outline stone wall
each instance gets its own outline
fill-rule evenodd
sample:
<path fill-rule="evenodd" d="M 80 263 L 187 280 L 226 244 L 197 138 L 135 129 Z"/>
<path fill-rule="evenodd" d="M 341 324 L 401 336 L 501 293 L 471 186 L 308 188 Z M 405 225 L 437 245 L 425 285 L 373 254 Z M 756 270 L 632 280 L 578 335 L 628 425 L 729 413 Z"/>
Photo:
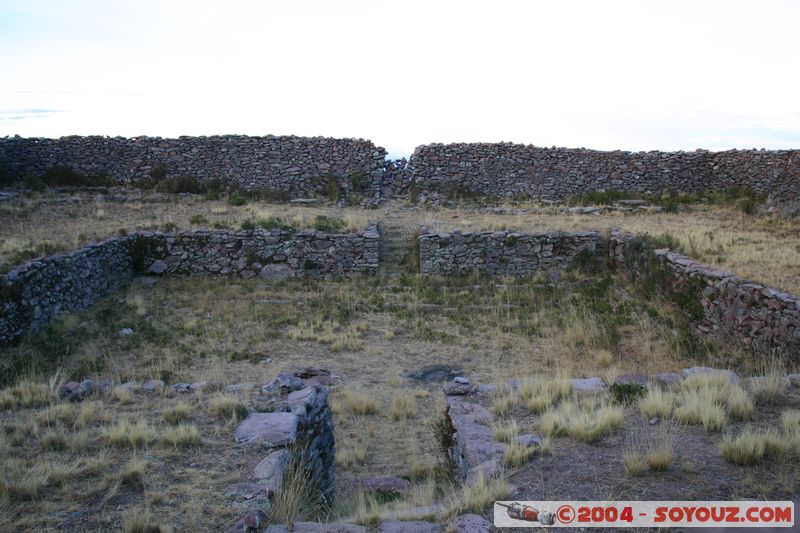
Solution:
<path fill-rule="evenodd" d="M 605 241 L 597 231 L 569 233 L 539 233 L 527 234 L 504 231 L 474 233 L 455 232 L 451 233 L 423 233 L 419 237 L 420 272 L 426 274 L 467 274 L 475 272 L 494 276 L 505 275 L 526 276 L 553 268 L 563 268 L 570 265 L 584 251 L 604 257 Z"/>
<path fill-rule="evenodd" d="M 418 147 L 410 158 L 409 169 L 415 186 L 423 193 L 435 200 L 449 191 L 459 194 L 502 197 L 531 197 L 558 201 L 591 190 L 612 190 L 659 193 L 673 191 L 690 193 L 746 187 L 760 193 L 768 194 L 776 201 L 788 201 L 800 198 L 800 150 L 732 150 L 717 152 L 702 150 L 691 152 L 634 152 L 540 147 L 508 143 L 432 144 Z"/>
<path fill-rule="evenodd" d="M 0 343 L 8 342 L 19 337 L 28 331 L 40 329 L 61 313 L 85 308 L 101 297 L 117 289 L 130 279 L 133 273 L 133 263 L 127 238 L 113 238 L 70 252 L 66 252 L 30 261 L 0 277 Z"/>
<path fill-rule="evenodd" d="M 164 233 L 142 232 L 111 239 L 76 250 L 30 261 L 0 277 L 0 344 L 11 342 L 28 332 L 39 330 L 61 313 L 84 309 L 101 297 L 119 288 L 137 273 L 165 275 L 172 274 L 209 274 L 250 278 L 256 276 L 266 279 L 353 277 L 377 271 L 379 256 L 379 234 L 377 225 L 372 225 L 361 232 L 330 234 L 317 231 L 259 230 L 237 232 L 219 231 L 197 231 L 181 233 Z"/>
<path fill-rule="evenodd" d="M 0 164 L 6 165 L 14 176 L 41 175 L 56 165 L 68 166 L 80 174 L 89 175 L 105 174 L 121 182 L 129 182 L 148 177 L 152 169 L 163 164 L 169 176 L 189 175 L 201 180 L 222 178 L 245 190 L 269 189 L 288 193 L 291 197 L 306 197 L 321 194 L 332 177 L 345 195 L 353 192 L 353 181 L 361 181 L 362 193 L 368 196 L 378 196 L 383 182 L 386 150 L 364 139 L 337 139 L 317 137 L 273 136 L 258 137 L 227 135 L 223 136 L 166 138 L 150 137 L 133 138 L 90 136 L 73 136 L 56 139 L 11 137 L 0 138 Z"/>
<path fill-rule="evenodd" d="M 647 274 L 637 270 L 637 253 L 654 253 L 664 269 L 663 289 L 668 293 L 691 299 L 690 303 L 699 304 L 699 315 L 696 326 L 700 334 L 713 338 L 728 338 L 763 351 L 774 349 L 795 357 L 800 353 L 800 298 L 760 284 L 744 280 L 728 272 L 718 270 L 667 249 L 660 249 L 653 252 L 636 246 L 636 236 L 613 231 L 609 245 L 609 252 L 613 264 L 635 280 Z"/>
<path fill-rule="evenodd" d="M 279 280 L 302 277 L 331 279 L 336 276 L 354 277 L 365 273 L 377 271 L 379 256 L 379 231 L 374 223 L 361 232 L 345 233 L 326 233 L 314 230 L 291 231 L 278 229 L 242 231 L 238 232 L 201 230 L 181 233 L 140 233 L 143 271 L 156 274 L 206 274 L 242 277 L 246 279 L 256 276 L 269 280 Z"/>

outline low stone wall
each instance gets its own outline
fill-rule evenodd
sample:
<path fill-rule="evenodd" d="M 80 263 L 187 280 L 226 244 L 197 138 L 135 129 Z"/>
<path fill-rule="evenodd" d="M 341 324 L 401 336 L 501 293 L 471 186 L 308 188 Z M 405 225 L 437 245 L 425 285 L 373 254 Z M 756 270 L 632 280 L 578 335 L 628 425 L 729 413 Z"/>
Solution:
<path fill-rule="evenodd" d="M 455 232 L 449 233 L 427 233 L 419 235 L 420 272 L 426 274 L 468 274 L 474 272 L 495 276 L 505 275 L 526 276 L 553 268 L 561 269 L 572 264 L 581 253 L 604 255 L 605 241 L 597 231 L 569 233 L 519 233 L 504 231 L 473 233 Z"/>
<path fill-rule="evenodd" d="M 208 274 L 249 278 L 256 276 L 267 279 L 355 277 L 377 271 L 379 256 L 379 234 L 377 225 L 371 225 L 361 232 L 341 233 L 326 233 L 318 231 L 257 230 L 237 232 L 219 231 L 197 231 L 181 233 L 140 232 L 90 245 L 74 251 L 32 260 L 0 277 L 0 344 L 8 343 L 29 332 L 39 330 L 61 313 L 84 309 L 101 297 L 121 287 L 135 274 L 143 273 L 165 275 Z"/>
<path fill-rule="evenodd" d="M 169 138 L 151 137 L 132 138 L 92 136 L 70 136 L 57 139 L 12 137 L 0 138 L 0 164 L 7 166 L 16 177 L 43 174 L 56 165 L 66 166 L 81 174 L 88 175 L 104 174 L 121 182 L 129 182 L 148 177 L 153 168 L 162 166 L 170 177 L 189 175 L 201 181 L 222 178 L 245 190 L 269 189 L 287 193 L 293 197 L 306 197 L 321 194 L 330 179 L 335 180 L 345 195 L 357 188 L 361 194 L 377 196 L 384 180 L 386 150 L 364 139 L 338 139 L 318 137 L 226 135 L 222 136 Z"/>
<path fill-rule="evenodd" d="M 800 198 L 800 150 L 746 150 L 675 152 L 652 151 L 648 152 L 604 151 L 563 148 L 548 148 L 509 143 L 457 143 L 424 145 L 417 148 L 411 157 L 408 169 L 414 183 L 421 193 L 434 200 L 441 194 L 450 190 L 458 194 L 501 197 L 519 196 L 553 200 L 559 200 L 592 190 L 616 190 L 644 193 L 721 191 L 737 187 L 745 187 L 771 196 L 774 200 L 788 201 Z"/>
<path fill-rule="evenodd" d="M 143 271 L 157 274 L 206 274 L 241 277 L 247 279 L 256 276 L 269 280 L 281 280 L 300 277 L 322 278 L 329 279 L 340 276 L 353 277 L 377 270 L 379 257 L 379 234 L 377 225 L 373 224 L 361 232 L 343 233 L 329 233 L 313 230 L 293 231 L 277 229 L 234 232 L 201 230 L 181 233 L 140 233 Z"/>
<path fill-rule="evenodd" d="M 680 295 L 699 305 L 700 316 L 696 325 L 698 332 L 709 337 L 726 337 L 761 350 L 775 349 L 796 358 L 800 350 L 800 298 L 763 285 L 742 279 L 729 272 L 719 270 L 667 249 L 660 249 L 653 252 L 664 269 L 663 289 L 669 294 Z M 608 248 L 613 265 L 635 280 L 646 273 L 636 271 L 637 259 L 634 254 L 641 253 L 634 244 L 636 236 L 613 231 Z"/>
<path fill-rule="evenodd" d="M 61 313 L 84 309 L 101 297 L 119 288 L 132 277 L 134 264 L 131 256 L 128 238 L 113 238 L 70 252 L 66 252 L 30 261 L 0 277 L 0 343 L 6 343 L 19 337 L 28 332 L 40 329 Z"/>

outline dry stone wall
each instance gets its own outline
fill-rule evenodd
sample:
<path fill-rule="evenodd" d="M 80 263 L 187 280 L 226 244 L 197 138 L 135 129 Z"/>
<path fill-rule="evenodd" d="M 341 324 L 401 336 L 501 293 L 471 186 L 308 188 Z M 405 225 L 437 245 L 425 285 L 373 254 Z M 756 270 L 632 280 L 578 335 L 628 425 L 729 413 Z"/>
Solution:
<path fill-rule="evenodd" d="M 0 138 L 0 163 L 8 167 L 14 176 L 41 175 L 57 165 L 66 166 L 83 175 L 105 174 L 121 182 L 129 182 L 148 177 L 155 167 L 164 165 L 168 176 L 190 175 L 201 181 L 222 178 L 245 190 L 270 190 L 286 192 L 293 197 L 306 197 L 320 194 L 331 179 L 335 179 L 344 194 L 352 193 L 356 182 L 364 195 L 379 195 L 383 181 L 386 151 L 367 140 L 287 136 L 268 136 L 260 137 L 227 135 L 223 136 L 169 138 L 149 137 L 130 138 L 93 136 L 70 136 L 57 139 L 12 137 Z"/>
<path fill-rule="evenodd" d="M 280 280 L 300 277 L 323 278 L 330 279 L 335 276 L 353 277 L 377 270 L 379 255 L 379 234 L 377 225 L 370 225 L 364 232 L 344 233 L 329 233 L 313 230 L 294 231 L 278 229 L 234 232 L 203 230 L 179 233 L 142 233 L 142 267 L 144 271 L 156 274 L 206 274 L 241 277 L 247 279 L 256 276 L 269 280 Z"/>
<path fill-rule="evenodd" d="M 698 332 L 709 337 L 727 337 L 760 350 L 776 349 L 794 357 L 800 353 L 800 298 L 760 284 L 744 280 L 728 272 L 718 270 L 667 249 L 653 251 L 666 271 L 665 288 L 668 293 L 678 294 L 694 299 L 701 306 L 702 316 L 697 325 Z M 646 273 L 636 271 L 633 260 L 635 236 L 614 231 L 611 236 L 609 247 L 610 258 L 616 267 L 635 279 Z"/>
<path fill-rule="evenodd" d="M 182 233 L 163 233 L 143 232 L 115 238 L 70 252 L 32 260 L 0 277 L 0 344 L 8 343 L 31 331 L 38 331 L 61 313 L 84 309 L 101 297 L 121 287 L 136 274 L 142 273 L 162 275 L 179 274 L 209 274 L 247 278 L 257 276 L 268 279 L 353 277 L 377 271 L 379 255 L 379 234 L 377 225 L 372 225 L 360 232 L 330 234 L 317 231 L 259 230 L 238 232 L 216 231 L 198 231 Z"/>
<path fill-rule="evenodd" d="M 419 236 L 420 272 L 426 274 L 467 274 L 475 272 L 495 276 L 504 275 L 527 276 L 553 268 L 563 268 L 572 264 L 581 253 L 604 255 L 605 241 L 597 231 L 568 233 L 559 232 L 526 234 L 504 231 L 474 233 L 455 232 L 449 233 L 424 233 Z"/>
<path fill-rule="evenodd" d="M 591 190 L 616 190 L 644 193 L 660 193 L 672 191 L 690 193 L 745 187 L 769 195 L 776 201 L 790 201 L 800 198 L 800 150 L 732 150 L 717 152 L 698 150 L 691 152 L 634 152 L 540 147 L 509 143 L 426 144 L 417 148 L 411 157 L 409 168 L 414 185 L 423 193 L 435 200 L 448 191 L 479 196 L 510 197 L 531 197 L 557 201 Z"/>

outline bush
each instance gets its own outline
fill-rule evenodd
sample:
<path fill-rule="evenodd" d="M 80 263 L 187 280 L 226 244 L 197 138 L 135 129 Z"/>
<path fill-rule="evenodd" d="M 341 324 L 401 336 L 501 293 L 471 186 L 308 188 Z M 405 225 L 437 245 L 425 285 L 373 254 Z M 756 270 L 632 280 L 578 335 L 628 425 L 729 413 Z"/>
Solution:
<path fill-rule="evenodd" d="M 320 231 L 331 233 L 339 232 L 346 227 L 345 221 L 339 218 L 330 217 L 323 215 L 317 215 L 314 220 L 314 228 Z"/>
<path fill-rule="evenodd" d="M 248 200 L 244 196 L 237 192 L 234 192 L 228 195 L 228 203 L 233 206 L 242 206 L 246 204 Z"/>
<path fill-rule="evenodd" d="M 644 395 L 648 390 L 646 386 L 634 383 L 629 383 L 623 384 L 615 383 L 610 386 L 610 391 L 615 402 L 628 405 L 636 402 L 638 398 Z"/>

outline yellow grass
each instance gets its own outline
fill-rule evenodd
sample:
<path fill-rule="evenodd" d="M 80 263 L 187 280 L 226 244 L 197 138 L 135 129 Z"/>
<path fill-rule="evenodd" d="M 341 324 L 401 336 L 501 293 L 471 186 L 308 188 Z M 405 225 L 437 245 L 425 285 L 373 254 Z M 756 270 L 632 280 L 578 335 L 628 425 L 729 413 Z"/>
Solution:
<path fill-rule="evenodd" d="M 642 414 L 649 419 L 656 417 L 667 418 L 671 415 L 673 409 L 676 402 L 676 394 L 664 391 L 659 387 L 649 387 L 644 395 L 638 401 L 638 407 Z"/>
<path fill-rule="evenodd" d="M 583 442 L 593 442 L 622 425 L 623 421 L 623 411 L 621 407 L 605 401 L 596 402 L 593 398 L 564 402 L 544 413 L 541 418 L 540 425 L 544 434 L 549 437 L 568 436 Z"/>

